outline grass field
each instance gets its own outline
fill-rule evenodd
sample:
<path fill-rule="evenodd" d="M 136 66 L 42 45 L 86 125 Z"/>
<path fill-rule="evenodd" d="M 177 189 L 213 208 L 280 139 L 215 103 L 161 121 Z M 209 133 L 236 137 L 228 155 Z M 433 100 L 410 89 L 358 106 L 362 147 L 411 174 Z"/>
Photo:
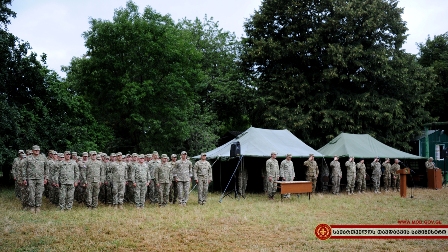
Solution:
<path fill-rule="evenodd" d="M 197 204 L 197 195 L 194 191 L 186 208 L 172 205 L 162 209 L 152 205 L 142 210 L 138 210 L 128 203 L 123 210 L 115 210 L 102 205 L 95 212 L 75 203 L 74 210 L 67 212 L 60 212 L 45 199 L 41 213 L 37 214 L 21 211 L 21 205 L 15 197 L 12 189 L 0 191 L 1 232 L 0 239 L 0 251 L 187 251 L 448 251 L 448 242 L 443 240 L 318 240 L 314 234 L 315 227 L 320 223 L 333 224 L 397 224 L 397 220 L 437 220 L 448 225 L 448 189 L 444 188 L 442 190 L 414 189 L 415 198 L 400 198 L 398 193 L 355 195 L 351 196 L 345 195 L 334 196 L 328 193 L 312 195 L 311 200 L 304 196 L 281 202 L 278 194 L 275 201 L 268 201 L 264 195 L 251 194 L 245 199 L 237 200 L 227 197 L 219 204 L 220 194 L 210 194 L 207 204 L 203 206 Z"/>

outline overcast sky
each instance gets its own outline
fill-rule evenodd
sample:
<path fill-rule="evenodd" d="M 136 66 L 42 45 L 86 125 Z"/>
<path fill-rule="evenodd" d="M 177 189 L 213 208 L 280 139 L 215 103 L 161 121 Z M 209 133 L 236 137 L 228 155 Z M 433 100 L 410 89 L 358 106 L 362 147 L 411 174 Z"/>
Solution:
<path fill-rule="evenodd" d="M 36 1 L 28 0 L 13 0 L 11 8 L 17 13 L 17 17 L 11 20 L 9 31 L 21 39 L 30 42 L 32 50 L 40 55 L 44 52 L 47 54 L 47 63 L 50 68 L 65 76 L 60 70 L 62 65 L 68 65 L 72 57 L 81 55 L 86 52 L 81 34 L 89 29 L 89 17 L 105 19 L 111 19 L 115 9 L 126 5 L 126 0 L 40 0 Z M 189 19 L 202 18 L 206 15 L 219 22 L 221 28 L 234 33 L 240 38 L 244 33 L 243 24 L 261 4 L 261 0 L 133 0 L 140 8 L 140 12 L 148 5 L 161 14 L 169 14 L 176 21 L 185 17 Z M 403 20 L 407 21 L 408 38 L 404 48 L 407 52 L 415 54 L 419 51 L 415 43 L 425 42 L 427 37 L 442 34 L 448 31 L 448 0 L 401 0 L 399 6 L 404 8 Z"/>

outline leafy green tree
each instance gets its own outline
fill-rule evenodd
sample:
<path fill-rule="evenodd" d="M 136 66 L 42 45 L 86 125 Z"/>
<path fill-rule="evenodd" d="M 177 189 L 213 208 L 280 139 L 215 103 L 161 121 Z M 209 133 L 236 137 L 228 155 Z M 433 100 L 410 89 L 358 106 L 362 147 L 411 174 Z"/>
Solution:
<path fill-rule="evenodd" d="M 404 149 L 409 149 L 407 141 L 421 130 L 422 123 L 430 121 L 429 113 L 423 109 L 427 101 L 430 89 L 435 85 L 430 71 L 418 65 L 414 56 L 405 53 L 401 48 L 406 38 L 406 23 L 401 19 L 402 9 L 397 7 L 397 0 L 326 0 L 322 1 L 308 0 L 265 0 L 260 7 L 245 24 L 246 36 L 243 40 L 242 66 L 254 81 L 253 91 L 256 98 L 251 120 L 255 126 L 274 128 L 287 128 L 300 138 L 317 149 L 341 132 L 358 133 L 367 133 L 388 144 Z"/>
<path fill-rule="evenodd" d="M 445 97 L 448 97 L 448 32 L 444 34 L 435 36 L 432 40 L 428 37 L 425 43 L 418 44 L 419 49 L 418 62 L 423 66 L 432 68 L 437 76 L 437 86 L 432 91 L 427 107 L 434 119 L 443 122 L 448 121 L 448 116 L 446 112 L 448 109 L 448 102 Z"/>

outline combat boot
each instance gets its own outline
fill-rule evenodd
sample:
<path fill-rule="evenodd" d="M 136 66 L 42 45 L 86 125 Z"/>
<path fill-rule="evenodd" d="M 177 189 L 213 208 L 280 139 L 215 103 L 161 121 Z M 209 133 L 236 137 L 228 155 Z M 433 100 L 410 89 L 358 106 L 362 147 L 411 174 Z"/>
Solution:
<path fill-rule="evenodd" d="M 35 213 L 35 208 L 34 207 L 30 207 L 29 211 L 30 209 L 30 212 Z"/>
<path fill-rule="evenodd" d="M 40 213 L 40 207 L 37 207 L 35 210 L 36 213 Z"/>
<path fill-rule="evenodd" d="M 119 207 L 120 211 L 121 210 L 123 209 L 123 205 L 120 204 Z"/>

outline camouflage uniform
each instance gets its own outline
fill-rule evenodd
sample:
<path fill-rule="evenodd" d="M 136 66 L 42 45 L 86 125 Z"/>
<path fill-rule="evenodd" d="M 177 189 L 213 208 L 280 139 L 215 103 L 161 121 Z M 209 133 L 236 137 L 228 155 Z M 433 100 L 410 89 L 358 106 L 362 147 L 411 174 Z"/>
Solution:
<path fill-rule="evenodd" d="M 85 160 L 80 160 L 82 161 L 78 162 L 79 174 L 80 174 L 78 186 L 75 189 L 75 200 L 77 200 L 79 204 L 80 203 L 87 203 L 87 194 L 86 187 L 83 185 L 88 183 L 86 181 L 87 164 L 88 160 L 84 161 Z"/>
<path fill-rule="evenodd" d="M 171 164 L 168 162 L 164 162 L 166 163 L 161 162 L 160 164 L 156 166 L 154 173 L 155 177 L 154 181 L 159 192 L 158 194 L 159 198 L 158 200 L 159 206 L 164 206 L 167 204 L 170 185 L 172 178 L 171 170 L 172 170 Z"/>
<path fill-rule="evenodd" d="M 15 182 L 15 196 L 20 199 L 20 184 L 21 182 L 17 179 L 19 176 L 18 171 L 19 173 L 19 166 L 21 159 L 20 157 L 17 157 L 13 160 L 11 173 L 13 176 L 13 178 Z"/>
<path fill-rule="evenodd" d="M 130 164 L 129 166 L 125 161 L 115 161 L 111 167 L 112 177 L 112 184 L 113 204 L 114 206 L 123 205 L 124 196 L 125 192 L 125 186 L 127 181 L 128 185 L 128 188 L 133 186 L 133 178 L 131 177 L 133 173 L 133 170 L 129 171 L 132 173 L 128 174 Z M 134 198 L 128 200 L 131 202 L 135 201 L 134 200 Z"/>
<path fill-rule="evenodd" d="M 332 181 L 333 187 L 332 185 L 333 194 L 339 194 L 340 190 L 340 181 L 342 177 L 342 171 L 340 166 L 340 162 L 336 160 L 333 160 L 330 164 L 330 166 L 332 170 Z"/>
<path fill-rule="evenodd" d="M 284 181 L 293 181 L 295 177 L 295 174 L 293 162 L 290 160 L 288 160 L 286 159 L 281 162 L 279 172 L 279 176 L 283 178 Z M 287 198 L 291 197 L 290 196 L 290 193 L 282 195 L 282 197 Z"/>
<path fill-rule="evenodd" d="M 155 178 L 155 174 L 154 174 L 156 167 L 160 165 L 160 160 L 152 160 L 148 162 L 148 166 L 150 174 L 151 180 L 152 180 L 148 187 L 148 197 L 150 201 L 150 203 L 157 203 L 158 201 L 158 188 L 157 190 L 156 184 L 154 180 Z"/>
<path fill-rule="evenodd" d="M 366 189 L 366 167 L 364 163 L 360 162 L 356 164 L 356 171 L 357 171 L 356 175 L 357 189 L 359 193 L 365 193 Z"/>
<path fill-rule="evenodd" d="M 177 182 L 178 194 L 178 203 L 185 206 L 188 200 L 190 187 L 190 182 L 192 174 L 192 163 L 188 160 L 181 160 L 183 159 L 176 161 L 175 167 L 173 170 L 173 176 L 176 180 Z"/>
<path fill-rule="evenodd" d="M 356 173 L 356 165 L 354 161 L 353 160 L 351 161 L 347 161 L 345 164 L 345 165 L 347 169 L 347 188 L 346 190 L 348 194 L 353 194 L 354 192 L 355 181 Z"/>
<path fill-rule="evenodd" d="M 27 186 L 22 182 L 27 179 L 22 177 L 23 171 L 25 164 L 25 159 L 27 159 L 26 155 L 19 163 L 18 166 L 17 180 L 19 180 L 20 186 L 20 198 L 22 205 L 23 210 L 27 209 L 28 207 L 28 198 L 29 198 Z"/>
<path fill-rule="evenodd" d="M 176 201 L 178 197 L 178 194 L 177 183 L 173 177 L 170 187 L 169 200 L 169 202 L 174 204 Z M 174 169 L 176 161 L 171 161 L 170 162 L 172 169 L 171 173 L 173 174 Z"/>
<path fill-rule="evenodd" d="M 266 161 L 266 176 L 268 180 L 268 190 L 267 188 L 268 196 L 271 200 L 272 199 L 277 191 L 277 185 L 276 181 L 278 181 L 279 177 L 279 167 L 278 162 L 275 158 L 271 158 Z"/>
<path fill-rule="evenodd" d="M 206 203 L 208 191 L 209 181 L 212 181 L 212 168 L 209 162 L 205 160 L 200 160 L 195 163 L 195 164 L 193 168 L 193 172 L 194 178 L 198 183 L 198 203 L 202 205 Z"/>
<path fill-rule="evenodd" d="M 126 178 L 127 182 L 125 185 L 125 196 L 124 196 L 127 202 L 130 202 L 136 204 L 135 199 L 135 187 L 133 186 L 133 182 L 131 176 L 135 171 L 136 162 L 132 161 L 130 162 L 126 162 L 127 164 L 127 176 Z"/>
<path fill-rule="evenodd" d="M 375 161 L 371 163 L 371 167 L 373 168 L 372 176 L 373 186 L 374 184 L 375 193 L 380 193 L 380 180 L 382 172 L 381 171 L 381 164 L 377 161 Z"/>
<path fill-rule="evenodd" d="M 131 176 L 132 181 L 135 183 L 135 198 L 134 200 L 136 204 L 136 207 L 140 208 L 144 207 L 147 188 L 148 184 L 151 180 L 150 173 L 148 167 L 145 163 L 138 163 L 135 165 L 135 169 L 133 169 Z"/>
<path fill-rule="evenodd" d="M 395 190 L 400 191 L 400 179 L 399 174 L 395 173 L 400 169 L 400 165 L 396 163 L 394 163 L 391 167 L 392 182 L 391 187 L 394 192 Z"/>
<path fill-rule="evenodd" d="M 112 186 L 113 182 L 112 177 L 112 166 L 113 166 L 115 162 L 111 162 L 109 161 L 105 163 L 105 182 L 106 182 L 104 186 L 105 199 L 105 203 L 109 205 L 112 205 L 113 203 L 113 193 Z"/>
<path fill-rule="evenodd" d="M 47 184 L 50 184 L 49 195 L 50 202 L 57 205 L 59 204 L 59 188 L 55 185 L 59 183 L 54 179 L 56 174 L 59 170 L 59 166 L 60 162 L 52 159 L 47 162 L 49 174 L 49 179 Z"/>
<path fill-rule="evenodd" d="M 33 154 L 24 159 L 23 167 L 22 172 L 22 179 L 27 180 L 28 198 L 28 205 L 33 212 L 35 207 L 38 212 L 42 202 L 42 197 L 44 190 L 44 183 L 48 178 L 48 167 L 46 166 L 47 160 L 45 156 L 41 154 L 36 156 Z"/>
<path fill-rule="evenodd" d="M 78 166 L 75 162 L 71 160 L 67 161 L 63 160 L 59 165 L 59 168 L 54 177 L 54 182 L 59 185 L 59 206 L 61 210 L 71 210 L 73 205 L 74 195 L 74 191 L 75 189 L 74 184 L 78 182 L 79 178 L 79 170 Z"/>
<path fill-rule="evenodd" d="M 391 184 L 391 164 L 388 162 L 383 162 L 383 164 L 382 164 L 385 168 L 383 175 L 384 177 L 383 176 L 385 191 L 388 192 Z"/>
<path fill-rule="evenodd" d="M 315 193 L 316 189 L 317 178 L 319 173 L 317 162 L 313 160 L 307 160 L 304 162 L 304 166 L 307 167 L 306 176 L 306 180 L 312 182 L 312 192 Z"/>
<path fill-rule="evenodd" d="M 100 187 L 101 183 L 105 181 L 105 171 L 104 166 L 101 161 L 97 160 L 89 160 L 86 165 L 86 172 L 85 181 L 87 185 L 86 192 L 87 190 L 87 198 L 86 203 L 88 207 L 93 208 L 97 208 L 98 204 L 98 199 Z"/>

